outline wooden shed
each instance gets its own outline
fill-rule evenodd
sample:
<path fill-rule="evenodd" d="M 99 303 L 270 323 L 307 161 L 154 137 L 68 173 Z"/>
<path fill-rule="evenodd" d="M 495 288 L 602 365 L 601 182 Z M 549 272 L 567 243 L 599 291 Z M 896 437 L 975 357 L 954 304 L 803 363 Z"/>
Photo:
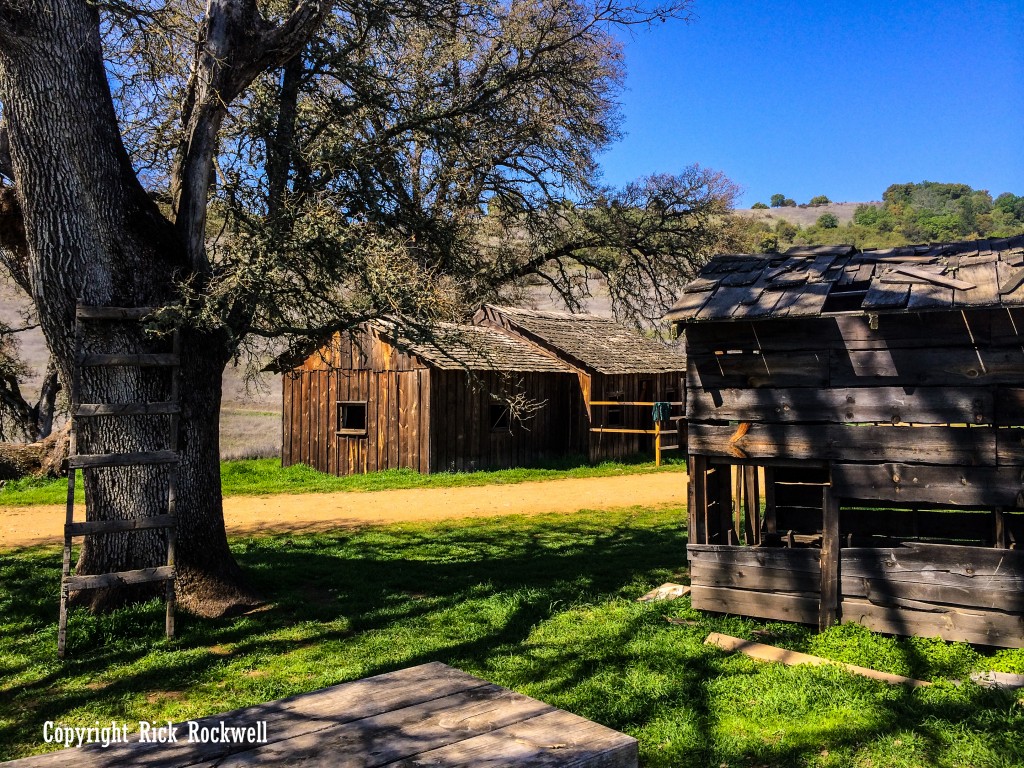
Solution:
<path fill-rule="evenodd" d="M 438 326 L 426 338 L 413 339 L 389 323 L 374 323 L 351 333 L 338 334 L 300 361 L 278 360 L 275 367 L 283 372 L 283 465 L 303 463 L 327 473 L 341 475 L 407 467 L 425 472 L 525 466 L 568 454 L 585 454 L 589 435 L 577 376 L 572 368 L 538 347 L 499 329 L 474 326 Z M 524 419 L 517 419 L 509 402 L 529 405 Z"/>
<path fill-rule="evenodd" d="M 783 254 L 722 255 L 707 263 L 668 316 L 684 334 L 688 356 L 686 416 L 689 422 L 689 544 L 693 606 L 699 609 L 818 624 L 853 621 L 889 634 L 933 636 L 999 646 L 1024 647 L 1024 418 L 1024 237 L 859 252 L 848 246 L 794 248 Z"/>
<path fill-rule="evenodd" d="M 677 418 L 671 422 L 671 430 L 682 429 L 681 410 L 686 362 L 682 347 L 670 346 L 601 316 L 485 305 L 474 316 L 474 324 L 501 328 L 539 346 L 570 366 L 577 374 L 590 425 L 589 457 L 591 461 L 617 459 L 653 451 L 653 437 L 649 434 L 638 434 L 653 429 L 652 402 L 679 403 Z"/>

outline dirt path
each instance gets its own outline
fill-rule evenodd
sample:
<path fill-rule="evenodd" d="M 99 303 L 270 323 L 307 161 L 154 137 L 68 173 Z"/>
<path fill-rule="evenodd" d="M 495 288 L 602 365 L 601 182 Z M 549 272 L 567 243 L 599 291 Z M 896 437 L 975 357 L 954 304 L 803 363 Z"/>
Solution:
<path fill-rule="evenodd" d="M 227 530 L 234 534 L 262 531 L 313 531 L 370 523 L 494 516 L 505 514 L 534 514 L 608 508 L 636 505 L 647 506 L 685 505 L 685 475 L 681 473 L 660 473 L 601 478 L 571 479 L 490 486 L 293 495 L 285 494 L 255 497 L 229 497 L 224 501 Z M 0 549 L 56 542 L 63 538 L 64 506 L 0 507 Z"/>

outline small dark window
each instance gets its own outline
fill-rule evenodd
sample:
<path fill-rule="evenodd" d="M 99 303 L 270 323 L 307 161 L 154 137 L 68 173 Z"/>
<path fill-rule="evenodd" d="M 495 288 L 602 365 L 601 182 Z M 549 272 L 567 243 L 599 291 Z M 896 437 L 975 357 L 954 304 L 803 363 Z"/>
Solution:
<path fill-rule="evenodd" d="M 612 406 L 607 406 L 607 423 L 609 427 L 620 427 L 624 425 L 622 405 L 614 405 Z M 611 401 L 619 402 L 623 401 L 623 393 L 613 393 L 607 398 Z"/>
<path fill-rule="evenodd" d="M 491 426 L 491 431 L 508 431 L 510 428 L 510 410 L 508 405 L 503 403 L 491 403 L 489 407 L 489 419 Z"/>
<path fill-rule="evenodd" d="M 367 405 L 366 401 L 360 401 L 352 402 L 338 402 L 338 434 L 347 435 L 365 436 L 367 432 L 366 425 L 366 417 Z"/>
<path fill-rule="evenodd" d="M 653 380 L 649 379 L 642 379 L 640 382 L 640 391 L 638 401 L 643 402 L 650 402 L 653 398 Z"/>

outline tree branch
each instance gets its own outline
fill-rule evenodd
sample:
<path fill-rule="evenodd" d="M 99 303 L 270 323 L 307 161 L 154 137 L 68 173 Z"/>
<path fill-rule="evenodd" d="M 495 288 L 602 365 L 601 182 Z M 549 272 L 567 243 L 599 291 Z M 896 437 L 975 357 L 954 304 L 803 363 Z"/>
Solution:
<path fill-rule="evenodd" d="M 172 175 L 172 193 L 176 228 L 186 246 L 194 271 L 207 275 L 211 267 L 205 251 L 205 234 L 208 196 L 220 129 L 229 104 L 265 70 L 283 64 L 299 52 L 329 12 L 331 4 L 317 0 L 301 0 L 287 20 L 275 27 L 262 18 L 254 0 L 209 0 L 194 64 L 183 105 L 183 137 L 179 145 Z"/>

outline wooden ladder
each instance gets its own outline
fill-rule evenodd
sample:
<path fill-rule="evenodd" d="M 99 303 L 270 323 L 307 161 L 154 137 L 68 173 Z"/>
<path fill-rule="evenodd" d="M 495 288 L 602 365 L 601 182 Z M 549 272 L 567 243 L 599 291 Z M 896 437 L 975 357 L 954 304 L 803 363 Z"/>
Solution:
<path fill-rule="evenodd" d="M 68 466 L 68 483 L 58 637 L 58 658 L 65 657 L 69 597 L 71 592 L 154 582 L 166 582 L 166 637 L 174 637 L 176 513 L 178 450 L 180 336 L 178 329 L 173 330 L 171 354 L 88 354 L 83 351 L 83 321 L 136 322 L 153 313 L 154 308 L 135 308 L 88 306 L 79 304 L 76 309 L 75 354 L 71 392 L 71 421 Z M 74 521 L 76 470 L 87 468 L 168 465 L 167 514 L 123 520 Z M 72 542 L 74 537 L 151 529 L 166 529 L 167 558 L 165 566 L 94 575 L 72 576 Z M 79 453 L 77 430 L 79 419 L 119 416 L 170 416 L 167 449 L 141 452 L 97 454 Z M 170 398 L 164 402 L 81 403 L 82 368 L 103 366 L 171 367 Z"/>

